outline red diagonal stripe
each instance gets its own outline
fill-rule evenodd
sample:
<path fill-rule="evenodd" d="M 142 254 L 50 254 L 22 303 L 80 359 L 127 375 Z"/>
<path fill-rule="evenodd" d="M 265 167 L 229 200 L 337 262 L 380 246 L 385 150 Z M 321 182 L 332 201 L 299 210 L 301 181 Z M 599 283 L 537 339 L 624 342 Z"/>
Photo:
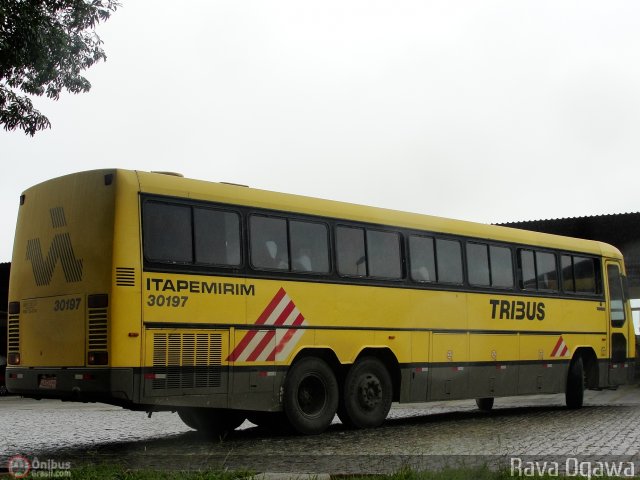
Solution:
<path fill-rule="evenodd" d="M 255 361 L 260 354 L 264 349 L 271 341 L 275 334 L 275 330 L 269 330 L 266 334 L 250 355 L 248 356 L 246 361 Z"/>
<path fill-rule="evenodd" d="M 286 294 L 285 290 L 281 287 L 269 304 L 258 318 L 255 323 L 257 325 L 264 324 L 273 311 L 283 298 Z"/>
<path fill-rule="evenodd" d="M 279 343 L 269 355 L 267 358 L 267 361 L 274 361 L 277 354 L 281 352 L 292 337 L 296 333 L 297 329 L 291 327 L 285 334 Z M 302 314 L 299 314 L 292 324 L 292 326 L 299 326 L 304 322 L 304 318 Z"/>
<path fill-rule="evenodd" d="M 275 329 L 268 332 L 254 349 L 248 357 L 246 361 L 255 361 L 266 347 L 270 343 L 273 338 L 275 334 Z M 287 306 L 283 310 L 274 323 L 274 325 L 281 325 L 288 317 L 295 307 L 294 302 L 289 302 Z"/>
<path fill-rule="evenodd" d="M 558 340 L 552 352 L 551 353 L 551 357 L 555 357 L 559 349 L 563 342 L 563 340 L 562 335 Z"/>
<path fill-rule="evenodd" d="M 568 351 L 568 347 L 565 345 L 567 344 L 565 344 L 563 349 L 560 354 L 561 358 L 562 357 L 566 355 Z"/>
<path fill-rule="evenodd" d="M 261 314 L 255 323 L 255 325 L 260 325 L 265 323 L 268 318 L 286 294 L 283 288 L 280 288 L 269 304 Z M 227 358 L 226 361 L 235 361 L 241 354 L 258 332 L 257 330 L 248 331 L 233 351 Z"/>

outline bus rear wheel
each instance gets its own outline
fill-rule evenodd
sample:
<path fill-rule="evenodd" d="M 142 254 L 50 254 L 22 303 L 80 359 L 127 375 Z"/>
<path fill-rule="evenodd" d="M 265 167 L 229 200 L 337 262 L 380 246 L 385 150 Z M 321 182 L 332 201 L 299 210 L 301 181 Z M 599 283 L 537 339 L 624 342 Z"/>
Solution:
<path fill-rule="evenodd" d="M 197 431 L 201 434 L 213 438 L 221 438 L 226 436 L 232 431 L 243 423 L 245 418 L 242 412 L 231 410 L 194 407 L 186 407 L 178 410 L 178 414 L 182 421 L 189 427 Z"/>
<path fill-rule="evenodd" d="M 324 360 L 314 357 L 305 357 L 293 364 L 286 376 L 284 387 L 284 412 L 294 430 L 303 434 L 320 434 L 329 426 L 335 415 L 338 403 L 339 392 L 338 383 L 332 370 Z"/>
<path fill-rule="evenodd" d="M 577 409 L 582 407 L 584 399 L 585 379 L 584 367 L 582 359 L 579 355 L 570 362 L 567 378 L 567 382 L 566 386 L 565 399 L 567 407 L 571 409 Z"/>
<path fill-rule="evenodd" d="M 391 377 L 385 365 L 378 359 L 374 357 L 364 357 L 352 366 L 345 379 L 344 390 L 339 411 L 340 420 L 348 426 L 359 428 L 367 428 L 376 427 L 382 424 L 386 418 L 391 407 L 393 390 Z"/>

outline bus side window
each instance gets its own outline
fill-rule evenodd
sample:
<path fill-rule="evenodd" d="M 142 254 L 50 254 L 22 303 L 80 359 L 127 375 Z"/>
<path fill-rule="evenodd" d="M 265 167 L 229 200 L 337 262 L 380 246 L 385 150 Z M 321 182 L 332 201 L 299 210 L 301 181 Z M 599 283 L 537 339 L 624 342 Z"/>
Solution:
<path fill-rule="evenodd" d="M 194 208 L 194 240 L 196 262 L 202 264 L 230 266 L 237 266 L 241 263 L 240 244 L 240 221 L 238 213 L 204 208 Z"/>
<path fill-rule="evenodd" d="M 573 257 L 574 269 L 575 285 L 577 293 L 593 294 L 597 294 L 596 267 L 596 261 L 592 258 L 575 256 Z"/>
<path fill-rule="evenodd" d="M 561 266 L 562 288 L 564 292 L 568 292 L 572 293 L 575 292 L 575 282 L 573 274 L 574 270 L 573 265 L 572 256 L 568 255 L 561 255 Z"/>
<path fill-rule="evenodd" d="M 402 277 L 402 271 L 400 251 L 400 235 L 395 232 L 390 232 L 366 229 L 366 234 L 367 244 L 368 274 L 373 277 L 392 279 L 398 279 Z"/>
<path fill-rule="evenodd" d="M 168 263 L 191 263 L 193 259 L 192 241 L 191 206 L 168 204 L 163 202 L 147 201 L 143 203 L 143 246 L 145 258 L 152 261 Z"/>
<path fill-rule="evenodd" d="M 438 282 L 446 283 L 459 284 L 463 284 L 462 256 L 462 252 L 460 242 L 455 240 L 436 239 L 436 262 Z"/>
<path fill-rule="evenodd" d="M 490 284 L 489 262 L 488 249 L 486 244 L 468 242 L 466 245 L 466 251 L 468 279 L 470 285 L 479 286 L 489 286 Z"/>
<path fill-rule="evenodd" d="M 538 290 L 558 290 L 558 282 L 556 264 L 556 259 L 554 253 L 542 252 L 536 251 L 536 267 L 538 283 Z"/>
<path fill-rule="evenodd" d="M 289 266 L 287 232 L 287 223 L 285 219 L 252 215 L 250 218 L 250 242 L 251 260 L 252 266 L 259 269 L 280 270 L 288 270 Z"/>
<path fill-rule="evenodd" d="M 490 245 L 489 249 L 490 257 L 491 283 L 491 287 L 506 288 L 511 288 L 514 286 L 513 267 L 512 252 L 510 248 Z"/>
<path fill-rule="evenodd" d="M 562 284 L 564 292 L 582 294 L 595 294 L 599 292 L 598 282 L 598 278 L 596 274 L 596 260 L 593 258 L 579 256 L 565 255 L 561 255 L 561 264 Z"/>
<path fill-rule="evenodd" d="M 336 229 L 336 251 L 338 272 L 340 275 L 355 276 L 367 276 L 367 271 L 365 245 L 364 229 L 352 227 L 338 226 Z"/>
<path fill-rule="evenodd" d="M 412 235 L 409 238 L 409 255 L 411 271 L 411 277 L 414 281 L 421 282 L 436 282 L 436 276 L 434 240 L 434 238 Z"/>
<path fill-rule="evenodd" d="M 291 249 L 291 261 L 292 271 L 297 272 L 326 273 L 330 272 L 328 233 L 327 225 L 322 223 L 293 220 L 289 220 L 289 234 Z"/>
<path fill-rule="evenodd" d="M 524 289 L 537 289 L 535 263 L 534 252 L 530 250 L 519 250 L 520 269 L 522 278 L 521 279 L 521 287 Z"/>

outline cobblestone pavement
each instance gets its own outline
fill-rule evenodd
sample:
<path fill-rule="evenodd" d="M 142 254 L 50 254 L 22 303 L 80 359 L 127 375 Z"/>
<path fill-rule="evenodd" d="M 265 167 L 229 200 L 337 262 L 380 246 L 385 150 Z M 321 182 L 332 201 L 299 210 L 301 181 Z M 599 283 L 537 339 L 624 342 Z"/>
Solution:
<path fill-rule="evenodd" d="M 4 433 L 0 446 L 0 461 L 18 454 L 34 458 L 70 461 L 74 464 L 85 462 L 119 462 L 135 468 L 145 466 L 179 469 L 210 468 L 245 468 L 260 472 L 317 473 L 373 473 L 396 470 L 407 465 L 415 468 L 503 463 L 513 457 L 540 459 L 573 457 L 590 461 L 609 458 L 618 461 L 631 459 L 640 474 L 640 386 L 627 386 L 616 391 L 586 392 L 585 407 L 579 410 L 566 410 L 563 395 L 497 399 L 493 412 L 484 413 L 477 410 L 473 401 L 440 402 L 428 404 L 394 405 L 387 421 L 381 428 L 370 430 L 347 430 L 336 420 L 325 434 L 308 437 L 270 434 L 246 422 L 230 437 L 219 442 L 203 439 L 183 424 L 177 415 L 168 412 L 154 413 L 150 419 L 142 412 L 133 412 L 101 404 L 79 404 L 5 397 L 0 399 L 0 427 Z"/>

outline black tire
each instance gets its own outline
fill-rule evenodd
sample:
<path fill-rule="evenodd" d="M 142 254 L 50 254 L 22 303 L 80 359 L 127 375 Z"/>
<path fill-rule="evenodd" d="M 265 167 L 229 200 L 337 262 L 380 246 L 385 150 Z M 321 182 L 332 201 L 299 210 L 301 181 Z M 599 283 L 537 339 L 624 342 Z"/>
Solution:
<path fill-rule="evenodd" d="M 391 406 L 393 395 L 393 386 L 391 377 L 385 365 L 378 359 L 374 357 L 364 357 L 356 362 L 350 369 L 345 379 L 344 389 L 339 410 L 339 416 L 342 422 L 350 427 L 363 428 L 377 427 L 383 423 L 387 416 Z"/>
<path fill-rule="evenodd" d="M 585 383 L 585 377 L 583 363 L 581 356 L 572 360 L 569 367 L 567 378 L 566 390 L 565 394 L 566 406 L 571 409 L 577 409 L 583 406 Z"/>
<path fill-rule="evenodd" d="M 338 383 L 332 370 L 323 360 L 315 357 L 305 357 L 293 364 L 286 376 L 284 387 L 284 412 L 292 428 L 296 431 L 303 434 L 320 434 L 329 426 L 335 415 L 338 403 L 339 395 Z"/>
<path fill-rule="evenodd" d="M 494 403 L 494 398 L 492 397 L 487 397 L 485 398 L 480 398 L 476 399 L 476 403 L 479 410 L 487 412 L 491 411 L 493 407 Z"/>
<path fill-rule="evenodd" d="M 224 438 L 232 431 L 243 423 L 245 419 L 244 412 L 224 409 L 217 409 L 193 407 L 186 407 L 178 410 L 178 414 L 182 421 L 189 427 L 197 431 L 201 434 L 213 438 Z"/>

